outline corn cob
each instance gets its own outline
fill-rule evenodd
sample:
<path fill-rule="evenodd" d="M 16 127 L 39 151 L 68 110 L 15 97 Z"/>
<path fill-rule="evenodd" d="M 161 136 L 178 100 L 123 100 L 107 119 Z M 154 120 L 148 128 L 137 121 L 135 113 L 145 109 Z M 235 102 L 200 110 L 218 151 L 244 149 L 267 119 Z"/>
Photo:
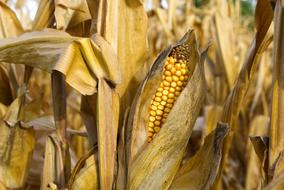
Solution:
<path fill-rule="evenodd" d="M 186 85 L 188 81 L 189 75 L 189 44 L 184 44 L 174 48 L 167 58 L 163 67 L 162 81 L 159 86 L 152 98 L 150 107 L 149 108 L 148 132 L 148 142 L 151 142 L 155 136 L 160 130 L 163 124 L 166 120 L 176 100 Z"/>

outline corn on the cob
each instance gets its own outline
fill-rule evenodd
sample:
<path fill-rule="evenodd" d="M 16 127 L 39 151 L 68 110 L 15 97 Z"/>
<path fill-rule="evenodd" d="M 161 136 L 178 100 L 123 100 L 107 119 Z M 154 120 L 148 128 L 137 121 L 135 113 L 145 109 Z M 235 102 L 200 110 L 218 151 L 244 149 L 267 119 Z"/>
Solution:
<path fill-rule="evenodd" d="M 167 58 L 163 67 L 162 81 L 159 86 L 152 98 L 150 108 L 149 106 L 149 111 L 148 132 L 148 142 L 151 142 L 155 136 L 160 130 L 163 124 L 166 120 L 176 100 L 188 82 L 189 74 L 188 59 L 189 61 L 189 47 L 186 43 L 185 45 L 178 46 L 172 50 L 171 54 Z"/>

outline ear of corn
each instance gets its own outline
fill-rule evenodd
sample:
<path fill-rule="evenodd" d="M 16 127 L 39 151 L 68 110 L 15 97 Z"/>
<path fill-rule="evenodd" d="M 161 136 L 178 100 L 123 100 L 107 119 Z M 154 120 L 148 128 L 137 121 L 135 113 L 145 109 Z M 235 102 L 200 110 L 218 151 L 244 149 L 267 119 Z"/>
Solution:
<path fill-rule="evenodd" d="M 160 130 L 163 124 L 166 120 L 176 100 L 186 85 L 188 81 L 189 75 L 189 48 L 188 44 L 184 44 L 173 48 L 172 52 L 167 58 L 163 67 L 163 71 L 162 80 L 159 86 L 152 97 L 151 103 L 149 109 L 149 116 L 147 128 L 148 132 L 148 142 L 151 142 L 155 136 Z"/>

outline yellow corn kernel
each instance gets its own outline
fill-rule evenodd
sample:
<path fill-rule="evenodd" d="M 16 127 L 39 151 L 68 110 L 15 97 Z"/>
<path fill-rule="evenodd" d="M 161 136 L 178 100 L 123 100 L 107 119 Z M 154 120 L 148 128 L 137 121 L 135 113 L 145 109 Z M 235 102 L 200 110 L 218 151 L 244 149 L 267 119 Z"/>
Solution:
<path fill-rule="evenodd" d="M 174 98 L 176 96 L 172 93 L 170 93 L 169 95 L 168 93 L 168 98 Z"/>
<path fill-rule="evenodd" d="M 154 129 L 152 127 L 148 127 L 148 131 L 150 132 L 154 132 Z"/>
<path fill-rule="evenodd" d="M 161 92 L 157 92 L 156 95 L 156 97 L 161 97 L 162 95 L 162 93 Z M 180 82 L 180 81 L 179 80 L 179 82 Z"/>
<path fill-rule="evenodd" d="M 163 81 L 164 86 L 168 87 L 172 84 L 171 83 L 167 81 Z"/>
<path fill-rule="evenodd" d="M 166 76 L 171 76 L 172 75 L 171 72 L 166 70 L 164 73 Z"/>
<path fill-rule="evenodd" d="M 163 111 L 159 110 L 157 110 L 156 113 L 156 115 L 160 115 L 159 116 L 163 115 Z"/>
<path fill-rule="evenodd" d="M 157 120 L 161 120 L 163 118 L 160 116 L 156 116 L 155 119 Z"/>
<path fill-rule="evenodd" d="M 148 124 L 148 127 L 151 127 L 149 128 L 154 127 L 154 123 L 150 121 Z"/>
<path fill-rule="evenodd" d="M 169 82 L 173 82 L 171 81 L 173 80 L 171 76 L 167 76 L 166 78 L 165 76 L 165 80 Z"/>
<path fill-rule="evenodd" d="M 170 71 L 171 71 L 171 74 L 175 74 L 176 72 L 176 68 L 174 67 L 172 67 Z"/>
<path fill-rule="evenodd" d="M 163 95 L 168 95 L 168 90 L 163 90 L 162 94 L 163 92 Z"/>
<path fill-rule="evenodd" d="M 162 96 L 162 100 L 166 101 L 168 99 L 167 96 Z"/>
<path fill-rule="evenodd" d="M 154 130 L 157 134 L 160 130 L 160 127 L 154 127 Z"/>
<path fill-rule="evenodd" d="M 150 111 L 150 115 L 152 116 L 156 116 L 156 112 L 154 111 Z"/>
<path fill-rule="evenodd" d="M 177 84 L 177 86 L 183 86 L 183 82 L 182 81 L 178 81 Z"/>
<path fill-rule="evenodd" d="M 176 76 L 180 77 L 182 74 L 180 70 L 177 70 L 175 74 Z"/>
<path fill-rule="evenodd" d="M 175 88 L 171 87 L 170 86 L 169 92 L 173 93 L 174 91 L 175 93 Z"/>
<path fill-rule="evenodd" d="M 164 106 L 162 105 L 158 105 L 158 107 L 156 107 L 160 110 L 163 110 L 164 108 Z"/>
<path fill-rule="evenodd" d="M 154 116 L 150 116 L 149 119 L 152 123 L 153 122 L 155 121 L 155 117 Z"/>
<path fill-rule="evenodd" d="M 157 120 L 153 123 L 157 126 L 159 126 L 160 125 L 160 121 Z"/>
<path fill-rule="evenodd" d="M 152 105 L 157 106 L 161 103 L 158 103 L 160 102 L 154 101 L 153 100 Z"/>
<path fill-rule="evenodd" d="M 166 101 L 161 101 L 161 105 L 165 106 L 166 105 Z"/>
<path fill-rule="evenodd" d="M 174 75 L 173 77 L 172 75 L 172 80 L 176 82 L 179 81 L 179 77 L 178 77 Z"/>
<path fill-rule="evenodd" d="M 169 99 L 168 98 L 167 103 L 174 103 L 174 99 Z"/>
<path fill-rule="evenodd" d="M 161 97 L 155 97 L 155 101 L 160 102 L 162 100 Z"/>

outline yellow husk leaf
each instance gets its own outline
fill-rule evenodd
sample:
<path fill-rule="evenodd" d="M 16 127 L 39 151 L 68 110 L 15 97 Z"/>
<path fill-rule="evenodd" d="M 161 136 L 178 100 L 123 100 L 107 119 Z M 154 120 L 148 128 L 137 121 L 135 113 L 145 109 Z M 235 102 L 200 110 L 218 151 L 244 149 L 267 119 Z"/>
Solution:
<path fill-rule="evenodd" d="M 209 189 L 213 183 L 217 174 L 221 158 L 222 143 L 224 138 L 227 134 L 228 130 L 228 126 L 222 123 L 218 123 L 217 128 L 208 135 L 205 140 L 204 144 L 201 149 L 180 168 L 170 188 L 170 189 L 175 190 L 198 190 Z"/>

